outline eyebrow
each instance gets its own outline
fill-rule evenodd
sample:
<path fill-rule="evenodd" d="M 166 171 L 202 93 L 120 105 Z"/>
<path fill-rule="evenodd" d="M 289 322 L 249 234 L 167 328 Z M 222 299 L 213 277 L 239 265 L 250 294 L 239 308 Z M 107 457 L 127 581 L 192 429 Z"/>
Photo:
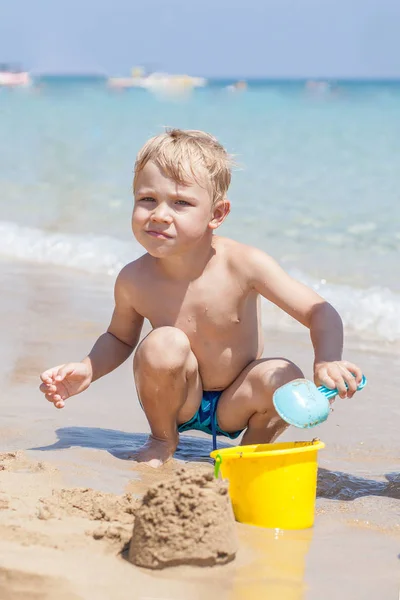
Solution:
<path fill-rule="evenodd" d="M 175 200 L 182 200 L 195 202 L 196 200 L 197 199 L 193 197 L 185 194 L 179 194 L 173 193 L 168 195 Z"/>
<path fill-rule="evenodd" d="M 156 191 L 150 188 L 136 188 L 135 190 L 135 194 L 146 195 L 156 195 Z"/>

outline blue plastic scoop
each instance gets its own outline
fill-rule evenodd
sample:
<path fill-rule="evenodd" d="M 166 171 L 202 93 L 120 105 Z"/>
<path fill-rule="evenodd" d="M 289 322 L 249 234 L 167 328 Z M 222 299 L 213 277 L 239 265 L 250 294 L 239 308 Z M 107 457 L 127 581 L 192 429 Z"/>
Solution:
<path fill-rule="evenodd" d="M 276 410 L 280 417 L 288 423 L 299 428 L 311 428 L 323 422 L 328 418 L 330 411 L 330 404 L 329 400 L 334 398 L 338 393 L 338 389 L 330 389 L 324 386 L 317 387 L 314 383 L 306 379 L 297 379 L 282 386 L 276 390 L 273 396 L 273 402 Z M 368 382 L 364 375 L 356 390 L 362 390 Z"/>

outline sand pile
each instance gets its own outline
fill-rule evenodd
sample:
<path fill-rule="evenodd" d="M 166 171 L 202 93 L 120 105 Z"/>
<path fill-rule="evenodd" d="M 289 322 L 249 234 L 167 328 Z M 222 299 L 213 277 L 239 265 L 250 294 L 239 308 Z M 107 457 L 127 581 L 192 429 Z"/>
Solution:
<path fill-rule="evenodd" d="M 212 472 L 203 470 L 189 471 L 182 469 L 167 481 L 153 485 L 144 496 L 141 507 L 135 512 L 135 520 L 129 552 L 129 560 L 136 565 L 154 569 L 183 564 L 206 566 L 226 563 L 234 559 L 238 546 L 235 521 L 228 493 L 228 484 L 215 479 Z"/>
<path fill-rule="evenodd" d="M 75 516 L 87 518 L 91 520 L 106 521 L 117 521 L 123 523 L 133 523 L 135 511 L 140 502 L 134 498 L 132 494 L 126 494 L 122 496 L 117 496 L 113 494 L 97 491 L 90 488 L 74 488 L 70 489 L 53 490 L 51 498 L 40 498 L 40 503 L 38 508 L 39 518 L 46 520 L 52 518 L 62 518 L 66 516 Z"/>

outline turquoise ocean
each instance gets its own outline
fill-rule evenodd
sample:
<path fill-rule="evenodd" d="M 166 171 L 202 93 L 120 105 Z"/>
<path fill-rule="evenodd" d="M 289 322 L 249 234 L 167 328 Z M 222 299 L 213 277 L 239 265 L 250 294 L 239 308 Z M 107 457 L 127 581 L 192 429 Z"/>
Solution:
<path fill-rule="evenodd" d="M 214 134 L 235 157 L 236 165 L 229 195 L 233 210 L 219 233 L 259 247 L 275 257 L 289 273 L 315 288 L 340 311 L 348 334 L 361 346 L 393 350 L 400 342 L 400 82 L 338 82 L 329 92 L 309 94 L 303 82 L 253 81 L 245 92 L 233 93 L 226 88 L 229 82 L 215 81 L 185 97 L 164 98 L 140 89 L 117 92 L 109 90 L 103 78 L 56 78 L 39 79 L 30 89 L 0 90 L 0 259 L 40 264 L 113 278 L 124 264 L 143 253 L 130 232 L 131 190 L 135 154 L 149 137 L 161 132 L 165 126 L 206 130 Z M 265 301 L 264 322 L 267 327 L 287 331 L 296 330 L 291 320 Z"/>

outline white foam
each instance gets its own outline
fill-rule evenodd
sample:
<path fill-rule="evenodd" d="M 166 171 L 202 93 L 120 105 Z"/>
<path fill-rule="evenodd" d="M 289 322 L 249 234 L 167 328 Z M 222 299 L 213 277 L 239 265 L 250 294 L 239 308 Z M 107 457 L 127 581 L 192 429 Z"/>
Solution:
<path fill-rule="evenodd" d="M 400 296 L 387 288 L 373 287 L 366 289 L 358 289 L 350 286 L 330 284 L 324 280 L 319 281 L 313 280 L 307 276 L 297 271 L 292 273 L 295 278 L 312 287 L 324 298 L 333 305 L 340 314 L 347 332 L 356 334 L 365 339 L 372 340 L 383 340 L 389 342 L 400 341 Z M 297 330 L 302 326 L 269 302 L 265 301 L 263 305 L 263 311 L 264 323 L 270 327 L 287 330 Z"/>
<path fill-rule="evenodd" d="M 92 273 L 102 273 L 112 275 L 117 274 L 124 265 L 138 257 L 143 251 L 137 243 L 120 241 L 112 237 L 91 235 L 87 236 L 59 233 L 49 233 L 39 229 L 20 226 L 10 222 L 0 222 L 0 255 L 8 258 L 80 269 Z"/>
<path fill-rule="evenodd" d="M 143 250 L 134 240 L 128 242 L 105 236 L 86 236 L 58 233 L 50 233 L 34 228 L 25 227 L 9 222 L 0 222 L 0 256 L 32 262 L 80 269 L 90 273 L 116 275 L 124 264 L 133 260 L 142 254 Z M 356 333 L 363 338 L 393 342 L 400 341 L 400 296 L 389 289 L 377 287 L 366 289 L 358 289 L 347 286 L 330 284 L 324 280 L 316 281 L 298 271 L 291 274 L 313 288 L 336 307 L 342 318 L 347 331 Z M 300 327 L 296 322 L 266 300 L 263 304 L 264 325 L 281 330 L 292 330 Z"/>

